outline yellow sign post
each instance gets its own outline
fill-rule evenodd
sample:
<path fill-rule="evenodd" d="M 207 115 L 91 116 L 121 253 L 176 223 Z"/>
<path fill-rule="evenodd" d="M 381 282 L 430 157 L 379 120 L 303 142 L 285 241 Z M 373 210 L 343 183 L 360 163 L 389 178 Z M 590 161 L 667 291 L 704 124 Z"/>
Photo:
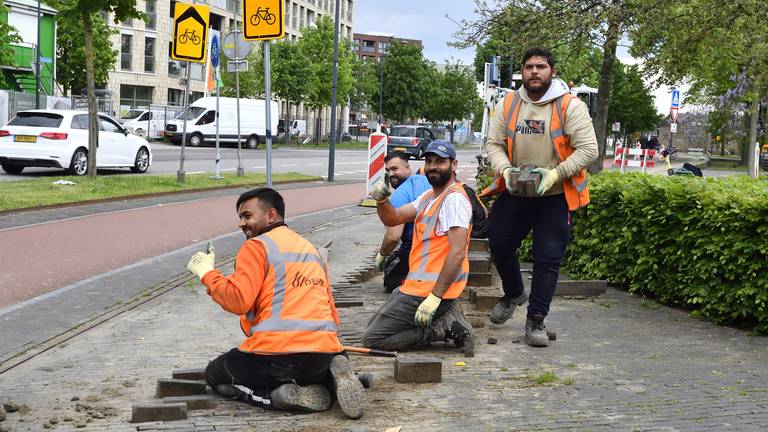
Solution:
<path fill-rule="evenodd" d="M 243 5 L 244 39 L 249 40 L 266 40 L 283 38 L 285 34 L 284 19 L 284 0 L 243 0 Z"/>
<path fill-rule="evenodd" d="M 176 60 L 182 60 L 202 63 L 206 63 L 206 49 L 208 42 L 209 6 L 203 5 L 195 5 L 176 2 L 174 14 L 174 36 L 171 57 Z"/>

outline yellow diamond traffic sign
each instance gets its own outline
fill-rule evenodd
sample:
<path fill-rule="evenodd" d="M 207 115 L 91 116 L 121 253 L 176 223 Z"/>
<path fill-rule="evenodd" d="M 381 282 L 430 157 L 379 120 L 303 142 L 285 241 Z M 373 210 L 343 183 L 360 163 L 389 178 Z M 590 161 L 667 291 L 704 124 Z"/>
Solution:
<path fill-rule="evenodd" d="M 195 5 L 176 2 L 174 14 L 174 36 L 171 57 L 176 60 L 183 60 L 202 63 L 206 62 L 206 49 L 208 42 L 208 37 L 209 7 L 205 5 Z"/>
<path fill-rule="evenodd" d="M 284 19 L 284 0 L 243 0 L 243 5 L 244 39 L 249 40 L 266 40 L 283 38 L 285 34 Z"/>

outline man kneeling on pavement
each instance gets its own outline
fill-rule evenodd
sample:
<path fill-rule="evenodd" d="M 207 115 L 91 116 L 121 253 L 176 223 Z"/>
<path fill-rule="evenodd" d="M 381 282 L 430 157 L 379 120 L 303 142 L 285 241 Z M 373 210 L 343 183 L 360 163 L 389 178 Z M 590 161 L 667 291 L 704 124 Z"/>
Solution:
<path fill-rule="evenodd" d="M 281 195 L 273 189 L 259 188 L 243 193 L 236 202 L 236 209 L 240 220 L 239 227 L 247 237 L 236 257 L 234 274 L 226 277 L 214 267 L 214 253 L 197 252 L 186 266 L 207 288 L 208 295 L 225 310 L 240 316 L 240 325 L 247 338 L 240 345 L 210 362 L 205 371 L 206 383 L 219 394 L 269 409 L 305 411 L 324 411 L 330 407 L 333 391 L 345 416 L 356 419 L 362 416 L 366 400 L 363 387 L 353 372 L 348 358 L 344 355 L 338 337 L 339 319 L 332 297 L 326 262 L 314 246 L 287 226 L 284 221 L 285 204 Z"/>
<path fill-rule="evenodd" d="M 382 222 L 388 227 L 410 222 L 414 223 L 413 243 L 409 259 L 409 271 L 403 284 L 392 292 L 388 300 L 370 320 L 363 336 L 363 344 L 370 348 L 401 351 L 427 345 L 433 342 L 451 341 L 468 356 L 474 356 L 474 332 L 456 301 L 466 285 L 469 272 L 468 249 L 471 230 L 472 209 L 469 199 L 460 182 L 455 181 L 454 172 L 458 165 L 454 148 L 446 141 L 431 142 L 425 152 L 425 173 L 432 188 L 424 192 L 411 204 L 396 208 L 390 203 L 391 187 L 382 182 L 375 186 L 371 197 L 377 201 L 377 212 Z"/>

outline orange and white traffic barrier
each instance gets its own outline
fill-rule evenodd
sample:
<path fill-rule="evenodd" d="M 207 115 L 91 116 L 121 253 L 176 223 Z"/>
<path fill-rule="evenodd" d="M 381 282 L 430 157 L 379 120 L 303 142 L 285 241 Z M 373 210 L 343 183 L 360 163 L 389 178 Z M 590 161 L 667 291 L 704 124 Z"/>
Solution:
<path fill-rule="evenodd" d="M 617 147 L 615 150 L 614 166 L 620 167 L 622 173 L 624 173 L 626 167 L 641 167 L 644 174 L 646 172 L 646 168 L 655 166 L 654 157 L 656 153 L 656 150 L 652 149 Z M 628 156 L 635 156 L 638 158 L 629 159 Z"/>
<path fill-rule="evenodd" d="M 366 189 L 366 196 L 369 196 L 372 191 L 375 184 L 383 180 L 385 172 L 384 166 L 384 162 L 387 146 L 387 135 L 381 132 L 379 127 L 376 132 L 372 132 L 369 136 L 368 153 L 368 169 Z"/>

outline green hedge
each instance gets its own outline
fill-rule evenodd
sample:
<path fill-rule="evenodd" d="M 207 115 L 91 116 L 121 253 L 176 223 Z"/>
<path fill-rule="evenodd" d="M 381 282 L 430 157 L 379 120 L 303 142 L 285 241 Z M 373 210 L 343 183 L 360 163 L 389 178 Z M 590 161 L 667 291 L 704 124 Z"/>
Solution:
<path fill-rule="evenodd" d="M 768 182 L 743 176 L 722 178 L 673 177 L 607 172 L 590 178 L 591 204 L 574 217 L 572 238 L 565 261 L 565 270 L 574 277 L 606 279 L 614 285 L 654 298 L 663 303 L 692 310 L 695 315 L 721 323 L 734 323 L 752 328 L 758 333 L 768 333 Z"/>

